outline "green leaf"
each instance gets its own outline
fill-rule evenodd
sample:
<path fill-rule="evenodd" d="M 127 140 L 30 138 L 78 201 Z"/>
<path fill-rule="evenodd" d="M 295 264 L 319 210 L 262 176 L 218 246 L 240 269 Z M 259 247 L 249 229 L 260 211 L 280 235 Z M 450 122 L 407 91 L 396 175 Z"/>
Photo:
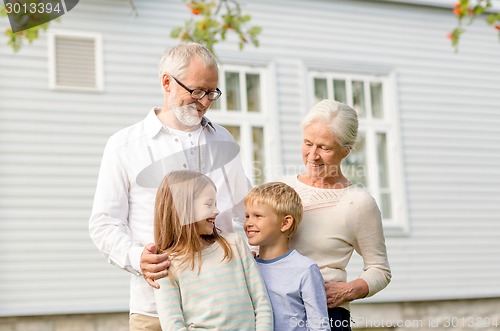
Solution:
<path fill-rule="evenodd" d="M 240 18 L 240 22 L 245 23 L 250 21 L 251 19 L 251 15 L 244 15 Z"/>
<path fill-rule="evenodd" d="M 38 39 L 38 27 L 36 27 L 26 30 L 25 36 L 28 41 L 31 44 L 37 37 Z"/>
<path fill-rule="evenodd" d="M 261 33 L 262 29 L 262 27 L 258 26 L 255 26 L 251 27 L 248 31 L 248 32 L 251 36 L 255 36 Z"/>
<path fill-rule="evenodd" d="M 473 15 L 476 15 L 477 16 L 483 13 L 485 9 L 484 7 L 480 5 L 476 5 L 473 9 Z"/>
<path fill-rule="evenodd" d="M 178 38 L 180 34 L 183 29 L 182 27 L 179 27 L 175 28 L 171 31 L 170 36 L 170 37 L 174 38 Z"/>
<path fill-rule="evenodd" d="M 490 25 L 494 24 L 496 21 L 500 19 L 499 15 L 495 14 L 491 14 L 486 17 L 486 22 Z"/>

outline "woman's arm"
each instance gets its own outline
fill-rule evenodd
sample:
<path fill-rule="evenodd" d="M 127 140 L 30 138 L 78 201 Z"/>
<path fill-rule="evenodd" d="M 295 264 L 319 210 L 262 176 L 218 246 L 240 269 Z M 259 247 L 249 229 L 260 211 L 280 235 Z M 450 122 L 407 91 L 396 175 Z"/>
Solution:
<path fill-rule="evenodd" d="M 344 290 L 350 292 L 349 296 L 357 299 L 373 295 L 383 289 L 389 284 L 391 277 L 391 272 L 388 260 L 383 229 L 381 213 L 373 197 L 364 192 L 352 206 L 350 212 L 350 220 L 352 220 L 354 235 L 353 247 L 362 258 L 364 263 L 363 272 L 358 279 L 354 280 L 352 284 L 348 284 Z"/>
<path fill-rule="evenodd" d="M 369 292 L 369 288 L 367 283 L 363 279 L 359 278 L 349 282 L 325 282 L 325 288 L 327 299 L 327 304 L 329 308 L 333 308 L 338 306 L 345 302 L 363 298 L 367 296 Z"/>
<path fill-rule="evenodd" d="M 379 209 L 374 199 L 366 191 L 361 191 L 353 197 L 352 204 L 349 208 L 348 215 L 346 216 L 349 221 L 350 229 L 353 238 L 352 245 L 355 250 L 362 258 L 364 263 L 363 272 L 358 279 L 348 282 L 329 282 L 325 283 L 328 307 L 333 308 L 345 302 L 359 299 L 373 295 L 387 286 L 391 278 L 391 273 L 388 261 L 383 230 L 381 214 Z"/>

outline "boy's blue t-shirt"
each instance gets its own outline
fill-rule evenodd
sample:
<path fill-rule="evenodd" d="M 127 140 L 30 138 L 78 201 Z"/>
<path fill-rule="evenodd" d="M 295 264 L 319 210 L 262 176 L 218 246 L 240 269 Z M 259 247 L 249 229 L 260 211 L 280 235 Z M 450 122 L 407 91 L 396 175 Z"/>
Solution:
<path fill-rule="evenodd" d="M 294 250 L 290 250 L 286 254 L 271 260 L 264 260 L 255 258 L 266 286 L 273 309 L 274 325 L 274 331 L 315 330 L 330 330 L 328 318 L 328 314 L 324 282 L 318 266 L 313 261 Z"/>

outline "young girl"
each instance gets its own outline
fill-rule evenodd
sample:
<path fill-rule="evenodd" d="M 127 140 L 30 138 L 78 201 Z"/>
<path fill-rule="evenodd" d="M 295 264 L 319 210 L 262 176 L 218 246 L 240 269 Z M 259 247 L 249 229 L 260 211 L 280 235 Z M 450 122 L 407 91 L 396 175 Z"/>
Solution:
<path fill-rule="evenodd" d="M 219 212 L 216 207 L 216 188 L 211 179 L 200 173 L 189 171 L 174 171 L 166 176 L 158 189 L 155 206 L 155 242 L 160 251 L 169 253 L 171 264 L 168 271 L 169 277 L 158 280 L 161 289 L 154 290 L 162 331 L 175 330 L 273 330 L 272 312 L 269 299 L 252 254 L 242 239 L 235 232 L 222 237 L 215 226 L 215 219 Z"/>

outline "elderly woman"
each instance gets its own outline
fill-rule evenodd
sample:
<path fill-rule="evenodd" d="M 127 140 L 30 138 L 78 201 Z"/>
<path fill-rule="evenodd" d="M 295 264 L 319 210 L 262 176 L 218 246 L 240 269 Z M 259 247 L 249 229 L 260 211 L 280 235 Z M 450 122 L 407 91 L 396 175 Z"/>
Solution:
<path fill-rule="evenodd" d="M 362 188 L 352 184 L 342 173 L 340 163 L 349 154 L 356 141 L 358 126 L 357 114 L 351 107 L 333 100 L 323 100 L 315 105 L 306 116 L 302 123 L 303 136 L 302 155 L 305 166 L 305 172 L 298 175 L 285 177 L 281 180 L 293 187 L 302 198 L 304 206 L 303 220 L 296 235 L 291 242 L 292 248 L 315 261 L 319 266 L 324 278 L 332 330 L 350 330 L 350 320 L 349 303 L 354 300 L 373 295 L 387 286 L 391 278 L 391 274 L 387 256 L 380 211 L 374 199 Z M 347 282 L 346 268 L 354 249 L 364 260 L 364 269 L 359 278 Z"/>

